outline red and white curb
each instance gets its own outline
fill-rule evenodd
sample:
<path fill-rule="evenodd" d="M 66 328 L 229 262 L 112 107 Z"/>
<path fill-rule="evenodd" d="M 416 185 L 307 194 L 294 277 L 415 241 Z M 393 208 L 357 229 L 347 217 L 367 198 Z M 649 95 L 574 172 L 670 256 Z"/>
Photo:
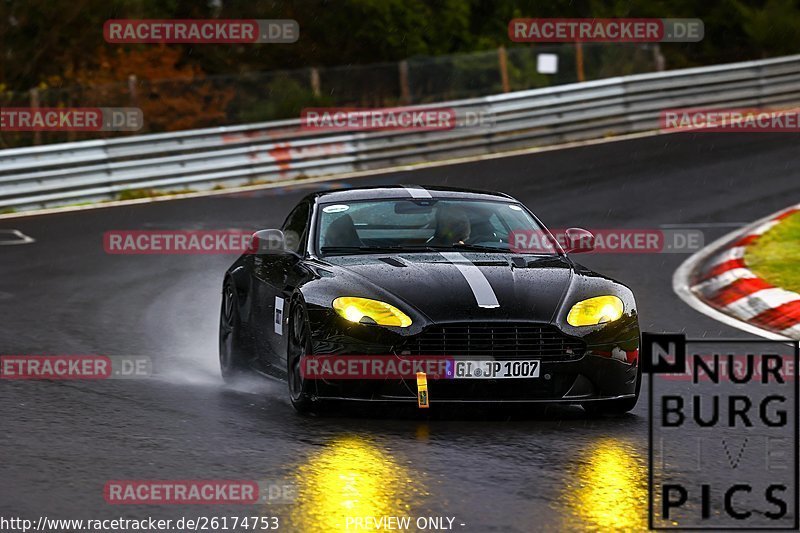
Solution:
<path fill-rule="evenodd" d="M 762 219 L 749 226 L 725 236 L 690 258 L 676 272 L 672 283 L 676 293 L 694 308 L 728 324 L 765 337 L 779 340 L 790 339 L 800 339 L 800 294 L 773 286 L 759 277 L 748 268 L 744 259 L 747 247 L 755 243 L 760 237 L 787 217 L 800 211 L 800 203 Z"/>

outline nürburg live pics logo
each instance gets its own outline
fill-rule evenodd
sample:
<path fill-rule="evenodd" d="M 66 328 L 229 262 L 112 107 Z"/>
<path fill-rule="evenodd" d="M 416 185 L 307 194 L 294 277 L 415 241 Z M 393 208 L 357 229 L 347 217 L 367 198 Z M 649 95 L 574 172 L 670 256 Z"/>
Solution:
<path fill-rule="evenodd" d="M 797 341 L 747 340 L 688 340 L 682 335 L 644 333 L 642 339 L 642 363 L 649 382 L 649 524 L 652 529 L 699 530 L 798 530 L 798 386 L 797 371 L 799 346 Z"/>

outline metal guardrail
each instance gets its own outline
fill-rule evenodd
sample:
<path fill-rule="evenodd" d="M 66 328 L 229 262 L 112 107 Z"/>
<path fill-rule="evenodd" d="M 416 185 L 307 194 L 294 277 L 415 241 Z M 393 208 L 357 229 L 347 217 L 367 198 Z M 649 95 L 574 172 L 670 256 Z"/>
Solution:
<path fill-rule="evenodd" d="M 24 209 L 115 198 L 120 192 L 133 189 L 208 189 L 332 174 L 492 152 L 657 129 L 662 109 L 694 107 L 779 107 L 800 104 L 800 55 L 756 61 L 621 77 L 424 106 L 482 110 L 495 118 L 491 126 L 461 127 L 445 131 L 326 132 L 301 129 L 299 119 L 247 125 L 138 136 L 107 140 L 87 141 L 0 151 L 0 209 Z"/>

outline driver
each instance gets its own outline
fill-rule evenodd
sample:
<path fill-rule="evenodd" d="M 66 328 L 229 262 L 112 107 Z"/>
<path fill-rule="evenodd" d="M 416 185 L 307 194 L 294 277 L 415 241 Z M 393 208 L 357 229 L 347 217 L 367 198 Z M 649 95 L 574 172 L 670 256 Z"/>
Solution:
<path fill-rule="evenodd" d="M 471 232 L 471 226 L 469 218 L 465 212 L 460 208 L 447 206 L 442 206 L 437 210 L 436 219 L 436 227 L 434 235 L 429 241 L 431 245 L 450 246 L 454 244 L 464 244 L 469 237 Z"/>

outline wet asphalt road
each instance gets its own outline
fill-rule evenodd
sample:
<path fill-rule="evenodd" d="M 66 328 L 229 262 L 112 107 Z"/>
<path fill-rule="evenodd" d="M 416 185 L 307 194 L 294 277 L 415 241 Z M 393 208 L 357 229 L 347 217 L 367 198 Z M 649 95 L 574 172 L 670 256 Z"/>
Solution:
<path fill-rule="evenodd" d="M 648 228 L 679 224 L 703 229 L 707 243 L 745 223 L 800 201 L 800 146 L 792 135 L 667 135 L 663 136 L 307 186 L 0 221 L 0 229 L 16 228 L 38 240 L 32 245 L 0 246 L 0 354 L 150 355 L 159 374 L 154 379 L 93 382 L 0 382 L 0 516 L 67 518 L 157 517 L 254 515 L 279 516 L 283 532 L 345 530 L 347 516 L 452 516 L 454 531 L 637 530 L 647 527 L 647 404 L 643 400 L 628 417 L 590 420 L 576 407 L 543 409 L 522 413 L 449 412 L 422 419 L 412 412 L 345 412 L 317 418 L 298 417 L 287 401 L 285 385 L 256 378 L 232 389 L 223 385 L 217 371 L 217 333 L 221 276 L 232 256 L 116 256 L 103 253 L 103 231 L 133 229 L 206 229 L 278 227 L 292 204 L 311 189 L 393 183 L 437 184 L 502 190 L 525 202 L 549 227 Z M 685 331 L 691 337 L 745 337 L 743 333 L 693 311 L 672 292 L 671 275 L 687 256 L 681 254 L 583 255 L 583 264 L 632 286 L 638 301 L 643 331 Z M 297 485 L 301 497 L 292 505 L 226 506 L 110 506 L 103 499 L 103 485 L 110 479 L 205 479 L 288 480 Z"/>

